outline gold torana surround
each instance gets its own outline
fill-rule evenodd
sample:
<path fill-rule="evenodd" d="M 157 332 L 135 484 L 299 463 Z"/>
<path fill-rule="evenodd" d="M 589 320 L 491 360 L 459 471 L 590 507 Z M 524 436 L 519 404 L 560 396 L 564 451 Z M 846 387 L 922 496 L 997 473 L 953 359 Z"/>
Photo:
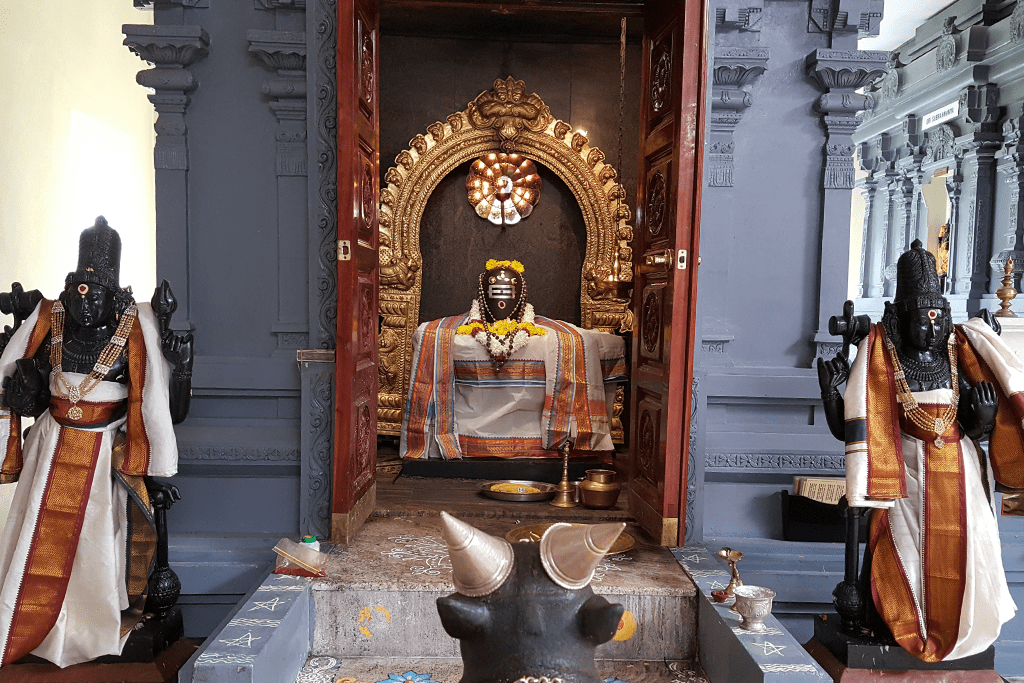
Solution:
<path fill-rule="evenodd" d="M 588 144 L 588 138 L 565 122 L 555 119 L 537 93 L 526 95 L 525 84 L 512 78 L 495 81 L 493 90 L 482 92 L 465 109 L 427 127 L 427 134 L 417 134 L 385 175 L 387 186 L 380 191 L 379 234 L 379 311 L 384 321 L 379 339 L 379 374 L 378 433 L 399 435 L 411 373 L 413 334 L 418 324 L 421 289 L 420 223 L 430 195 L 444 177 L 465 162 L 498 150 L 522 154 L 555 172 L 573 192 L 582 212 L 587 234 L 586 253 L 581 271 L 581 327 L 612 332 L 632 332 L 633 323 L 627 287 L 603 287 L 617 266 L 619 282 L 632 282 L 631 215 L 616 169 L 606 162 L 604 153 Z M 613 424 L 622 408 L 617 404 Z"/>

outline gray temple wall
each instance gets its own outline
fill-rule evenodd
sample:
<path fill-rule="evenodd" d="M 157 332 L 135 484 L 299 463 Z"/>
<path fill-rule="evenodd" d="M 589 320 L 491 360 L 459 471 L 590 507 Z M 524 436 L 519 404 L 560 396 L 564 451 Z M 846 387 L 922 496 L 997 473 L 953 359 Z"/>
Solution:
<path fill-rule="evenodd" d="M 839 348 L 826 329 L 828 316 L 840 313 L 851 278 L 875 289 L 857 300 L 858 312 L 879 313 L 895 242 L 921 230 L 920 176 L 948 166 L 953 212 L 952 286 L 962 288 L 961 314 L 994 304 L 991 261 L 1021 247 L 1018 148 L 1021 107 L 1021 15 L 1012 0 L 962 0 L 924 25 L 891 68 L 885 54 L 856 50 L 857 31 L 876 32 L 882 0 L 715 0 L 712 25 L 700 254 L 701 260 L 687 536 L 741 549 L 746 582 L 768 584 L 779 593 L 775 612 L 805 641 L 810 614 L 830 609 L 831 591 L 842 573 L 842 545 L 783 541 L 780 493 L 798 475 L 842 475 L 842 448 L 825 427 L 813 362 Z M 271 561 L 269 549 L 278 538 L 311 531 L 322 534 L 329 476 L 332 363 L 320 359 L 296 363 L 296 350 L 334 348 L 334 242 L 333 53 L 335 0 L 219 2 L 215 0 L 160 0 L 153 29 L 126 27 L 129 42 L 154 65 L 139 64 L 157 113 L 156 169 L 158 276 L 170 279 L 182 301 L 176 322 L 198 332 L 192 416 L 178 431 L 183 499 L 171 512 L 171 562 L 182 578 L 190 635 L 205 635 Z M 498 77 L 512 74 L 545 100 L 555 116 L 582 128 L 614 160 L 617 134 L 617 44 L 487 42 L 388 35 L 381 42 L 381 173 L 416 134 L 468 102 Z M 627 49 L 626 125 L 620 173 L 632 204 L 635 194 L 639 47 Z M 1017 619 L 1008 625 L 998 646 L 1001 674 L 1024 674 L 1023 632 Z M 868 195 L 864 258 L 850 258 L 850 205 L 855 191 Z M 912 121 L 959 97 L 968 89 L 961 119 L 924 131 Z M 465 192 L 452 180 L 429 222 L 457 237 L 446 207 L 463 209 Z M 1014 595 L 1022 605 L 1020 552 L 1013 549 L 1014 520 L 1004 517 L 1004 553 Z M 955 65 L 935 73 L 945 16 L 955 15 Z M 560 227 L 572 206 L 551 183 L 541 198 L 567 212 L 550 220 Z M 897 97 L 885 99 L 881 93 L 890 71 L 897 71 Z M 854 148 L 868 176 L 855 188 Z M 845 20 L 828 14 L 838 3 Z M 989 206 L 978 208 L 978 187 Z"/>
<path fill-rule="evenodd" d="M 840 314 L 851 281 L 857 284 L 856 310 L 879 320 L 883 301 L 892 298 L 895 259 L 918 237 L 935 248 L 936 236 L 921 187 L 938 171 L 952 203 L 949 295 L 957 321 L 983 308 L 997 310 L 1002 265 L 1010 255 L 1020 263 L 1024 226 L 1020 206 L 1020 122 L 1024 108 L 1024 5 L 1009 1 L 959 0 L 925 23 L 892 61 L 888 53 L 856 50 L 855 35 L 876 29 L 881 2 L 843 2 L 847 26 L 828 18 L 828 3 L 719 0 L 715 4 L 702 207 L 700 272 L 694 420 L 699 427 L 689 467 L 697 473 L 687 537 L 739 549 L 747 555 L 739 567 L 747 582 L 769 584 L 778 594 L 775 611 L 801 641 L 810 637 L 810 614 L 831 610 L 831 592 L 843 573 L 841 544 L 784 541 L 780 494 L 799 475 L 843 476 L 843 447 L 830 436 L 821 410 L 814 358 L 836 354 L 839 339 L 827 335 L 827 317 Z M 1024 597 L 1019 519 L 1001 516 L 1003 555 L 1011 591 L 1019 603 Z M 997 669 L 1005 676 L 1024 673 L 1024 624 L 1017 618 L 1005 626 L 997 645 Z M 863 197 L 863 250 L 850 255 L 851 199 Z M 930 113 L 954 102 L 960 107 L 954 118 L 926 128 L 924 118 Z M 859 157 L 861 179 L 855 173 L 854 151 Z"/>
<path fill-rule="evenodd" d="M 184 496 L 169 516 L 172 565 L 181 577 L 188 635 L 205 636 L 274 558 L 270 550 L 278 538 L 305 533 L 329 536 L 334 329 L 337 148 L 334 143 L 336 0 L 219 2 L 206 0 L 159 0 L 153 9 L 155 26 L 126 25 L 127 46 L 150 63 L 140 63 L 140 83 L 149 88 L 156 115 L 157 277 L 170 280 L 181 303 L 174 324 L 197 334 L 191 415 L 177 430 L 181 470 L 175 481 Z M 593 43 L 474 40 L 389 35 L 382 29 L 380 71 L 382 176 L 412 137 L 465 106 L 499 77 L 514 75 L 545 100 L 556 117 L 584 130 L 612 161 L 618 156 L 619 46 L 616 41 Z M 572 277 L 574 255 L 581 262 L 585 237 L 578 205 L 560 180 L 547 177 L 536 215 L 503 234 L 468 211 L 463 174 L 454 172 L 433 197 L 424 222 L 446 250 L 431 275 L 450 285 L 432 300 L 438 315 L 466 310 L 478 271 L 486 258 L 531 255 L 530 294 L 542 314 L 579 320 L 579 263 Z M 639 45 L 627 49 L 626 108 L 620 171 L 629 197 L 635 196 Z M 487 238 L 471 263 L 452 263 L 451 243 L 465 244 L 467 219 Z M 559 253 L 570 239 L 580 243 L 563 259 Z"/>

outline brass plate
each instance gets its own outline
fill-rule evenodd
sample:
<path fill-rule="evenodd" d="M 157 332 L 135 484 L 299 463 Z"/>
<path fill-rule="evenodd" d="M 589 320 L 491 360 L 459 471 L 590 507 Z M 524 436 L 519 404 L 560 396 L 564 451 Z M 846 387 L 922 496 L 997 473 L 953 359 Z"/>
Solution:
<path fill-rule="evenodd" d="M 538 542 L 546 530 L 556 522 L 545 522 L 536 524 L 516 526 L 505 534 L 505 539 L 511 543 L 522 541 Z M 623 531 L 606 554 L 617 554 L 629 551 L 635 546 L 635 539 Z M 590 526 L 585 524 L 573 523 L 572 526 Z"/>
<path fill-rule="evenodd" d="M 501 480 L 484 482 L 479 485 L 481 493 L 491 498 L 506 501 L 520 502 L 539 501 L 551 499 L 555 494 L 557 487 L 551 483 L 520 480 Z M 519 492 L 515 489 L 533 489 L 529 491 Z"/>

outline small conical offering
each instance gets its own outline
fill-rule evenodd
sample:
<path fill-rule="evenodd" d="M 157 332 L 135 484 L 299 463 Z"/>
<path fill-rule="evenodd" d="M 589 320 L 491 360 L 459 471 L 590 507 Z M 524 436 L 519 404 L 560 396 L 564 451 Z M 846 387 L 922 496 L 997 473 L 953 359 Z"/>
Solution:
<path fill-rule="evenodd" d="M 559 585 L 568 589 L 580 589 L 589 584 L 596 568 L 625 527 L 625 522 L 591 525 L 575 525 L 562 523 L 554 524 L 546 530 L 540 541 L 540 559 L 550 578 Z"/>
<path fill-rule="evenodd" d="M 513 562 L 513 552 L 510 544 L 505 540 L 489 535 L 442 511 L 441 515 L 442 527 L 442 535 L 448 547 L 452 566 L 453 582 L 458 593 L 471 597 L 477 597 L 487 595 L 498 589 L 511 574 Z"/>

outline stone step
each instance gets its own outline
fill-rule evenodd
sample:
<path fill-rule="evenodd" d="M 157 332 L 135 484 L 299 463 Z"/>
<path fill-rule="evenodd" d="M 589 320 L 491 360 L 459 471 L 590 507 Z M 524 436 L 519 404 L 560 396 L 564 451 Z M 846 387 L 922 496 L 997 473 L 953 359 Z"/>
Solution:
<path fill-rule="evenodd" d="M 459 658 L 459 643 L 444 632 L 437 611 L 435 599 L 454 592 L 447 550 L 441 535 L 439 516 L 372 518 L 360 531 L 357 541 L 348 547 L 338 546 L 331 551 L 326 569 L 329 577 L 312 581 L 315 621 L 311 654 L 341 659 L 389 657 L 400 651 L 404 657 Z M 592 585 L 594 592 L 623 605 L 633 618 L 625 616 L 619 638 L 597 648 L 600 659 L 631 661 L 695 660 L 696 654 L 696 587 L 667 549 L 646 542 L 642 531 L 631 523 L 625 530 L 636 542 L 631 550 L 607 557 L 597 569 Z M 474 519 L 466 520 L 485 532 L 501 537 L 517 526 L 514 519 Z"/>
<path fill-rule="evenodd" d="M 318 656 L 309 659 L 296 678 L 296 683 L 335 683 L 340 680 L 349 683 L 458 683 L 462 675 L 462 660 L 455 658 L 364 657 L 354 658 L 342 658 Z M 604 683 L 707 683 L 700 670 L 693 662 L 678 661 L 641 661 L 597 660 L 597 669 Z"/>

